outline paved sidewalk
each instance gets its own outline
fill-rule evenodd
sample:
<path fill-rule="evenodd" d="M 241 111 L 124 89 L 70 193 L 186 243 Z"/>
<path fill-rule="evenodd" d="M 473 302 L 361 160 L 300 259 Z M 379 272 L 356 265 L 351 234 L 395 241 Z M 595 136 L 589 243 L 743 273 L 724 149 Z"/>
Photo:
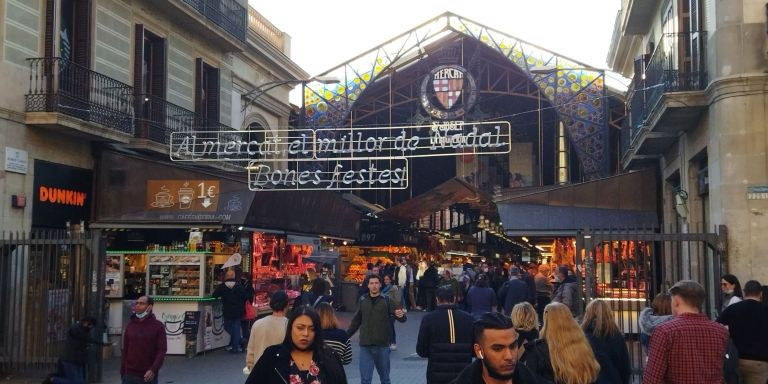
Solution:
<path fill-rule="evenodd" d="M 246 377 L 243 372 L 245 354 L 231 354 L 222 350 L 217 350 L 200 354 L 192 359 L 182 356 L 167 356 L 159 377 L 159 384 L 230 384 L 243 383 Z M 398 349 L 391 354 L 391 383 L 396 384 L 425 384 L 426 360 L 415 355 L 416 340 L 421 320 L 425 313 L 413 311 L 408 313 L 408 321 L 404 323 L 396 323 Z M 345 367 L 349 384 L 360 382 L 359 363 L 359 341 L 357 333 L 352 339 L 353 351 L 353 362 Z M 119 370 L 120 362 L 119 358 L 112 358 L 104 362 L 102 383 L 113 384 L 120 384 Z M 45 371 L 22 377 L 0 378 L 0 384 L 39 384 L 45 376 Z M 349 325 L 353 312 L 338 313 L 340 325 L 344 330 Z M 380 383 L 375 370 L 373 383 Z"/>

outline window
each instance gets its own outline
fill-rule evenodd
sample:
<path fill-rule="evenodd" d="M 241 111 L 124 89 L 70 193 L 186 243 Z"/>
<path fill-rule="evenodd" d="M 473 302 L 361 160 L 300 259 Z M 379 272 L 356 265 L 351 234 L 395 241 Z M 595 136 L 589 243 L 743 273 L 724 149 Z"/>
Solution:
<path fill-rule="evenodd" d="M 166 88 L 166 40 L 149 31 L 141 24 L 135 25 L 134 80 L 133 84 L 135 96 L 136 111 L 141 114 L 141 118 L 137 120 L 137 136 L 160 142 L 167 142 L 169 135 L 166 118 L 169 114 L 165 100 Z"/>
<path fill-rule="evenodd" d="M 205 63 L 199 57 L 196 61 L 196 88 L 195 97 L 196 113 L 200 119 L 203 127 L 218 130 L 219 125 L 219 107 L 220 109 L 219 96 L 220 89 L 219 82 L 219 69 Z"/>
<path fill-rule="evenodd" d="M 58 0 L 46 0 L 46 6 L 45 57 L 59 57 L 66 61 L 71 61 L 83 67 L 90 68 L 90 18 L 91 0 Z"/>

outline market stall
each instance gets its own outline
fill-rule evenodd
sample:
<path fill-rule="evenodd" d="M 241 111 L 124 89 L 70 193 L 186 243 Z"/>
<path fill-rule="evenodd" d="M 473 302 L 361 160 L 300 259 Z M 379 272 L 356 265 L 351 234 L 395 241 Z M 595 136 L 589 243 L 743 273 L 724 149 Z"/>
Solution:
<path fill-rule="evenodd" d="M 309 283 L 316 275 L 317 267 L 315 263 L 305 260 L 313 255 L 319 247 L 321 239 L 313 237 L 285 235 L 260 232 L 252 232 L 251 241 L 253 245 L 251 252 L 250 267 L 254 283 L 255 295 L 253 304 L 257 311 L 257 317 L 270 313 L 269 300 L 270 295 L 277 290 L 285 290 L 291 300 L 295 299 L 304 291 L 308 290 Z"/>
<path fill-rule="evenodd" d="M 228 342 L 229 336 L 224 332 L 220 301 L 210 296 L 221 278 L 221 266 L 234 254 L 240 251 L 239 242 L 227 245 L 220 241 L 202 242 L 202 236 L 194 232 L 188 241 L 174 241 L 166 245 L 151 243 L 143 250 L 107 250 L 106 295 L 109 302 L 108 328 L 110 336 L 115 339 L 121 338 L 122 332 L 133 311 L 133 301 L 143 295 L 152 296 L 155 301 L 153 312 L 158 320 L 165 324 L 169 354 L 186 354 L 191 349 L 196 353 L 225 346 Z M 182 332 L 184 316 L 190 312 L 197 312 L 203 326 L 196 327 L 196 337 L 187 337 Z"/>

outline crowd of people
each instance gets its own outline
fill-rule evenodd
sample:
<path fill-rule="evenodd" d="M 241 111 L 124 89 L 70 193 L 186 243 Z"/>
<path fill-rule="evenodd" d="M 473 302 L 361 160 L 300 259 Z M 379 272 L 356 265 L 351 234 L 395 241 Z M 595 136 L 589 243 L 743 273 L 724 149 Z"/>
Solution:
<path fill-rule="evenodd" d="M 702 310 L 708 295 L 700 283 L 684 279 L 656 296 L 638 318 L 644 360 L 641 366 L 632 367 L 625 335 L 618 325 L 608 300 L 597 299 L 583 303 L 573 272 L 568 266 L 516 265 L 502 271 L 487 265 L 466 266 L 457 280 L 447 269 L 439 273 L 433 264 L 418 279 L 403 259 L 391 270 L 372 266 L 361 287 L 358 306 L 346 331 L 339 328 L 331 286 L 320 275 L 308 284 L 311 288 L 291 305 L 288 295 L 281 289 L 270 294 L 271 314 L 257 320 L 248 318 L 243 306 L 252 296 L 253 287 L 246 274 L 238 283 L 230 271 L 214 295 L 222 298 L 225 329 L 231 335 L 230 352 L 246 351 L 245 365 L 246 383 L 304 384 L 347 383 L 344 366 L 352 362 L 351 337 L 359 332 L 359 369 L 362 384 L 371 384 L 375 369 L 382 384 L 390 384 L 390 352 L 396 348 L 395 322 L 406 322 L 408 309 L 427 311 L 420 323 L 415 353 L 427 359 L 426 376 L 427 384 L 456 383 L 555 383 L 560 384 L 631 383 L 633 370 L 643 370 L 643 383 L 688 383 L 767 384 L 768 376 L 768 291 L 757 281 L 751 280 L 742 285 L 734 275 L 721 276 L 722 305 L 714 322 Z M 156 383 L 166 350 L 164 328 L 152 315 L 153 298 L 144 296 L 136 300 L 134 311 L 124 335 L 121 370 L 122 383 Z M 85 317 L 69 331 L 68 347 L 61 359 L 59 373 L 47 379 L 48 383 L 82 383 L 84 378 L 84 352 L 88 344 L 101 344 L 89 334 L 97 320 Z"/>

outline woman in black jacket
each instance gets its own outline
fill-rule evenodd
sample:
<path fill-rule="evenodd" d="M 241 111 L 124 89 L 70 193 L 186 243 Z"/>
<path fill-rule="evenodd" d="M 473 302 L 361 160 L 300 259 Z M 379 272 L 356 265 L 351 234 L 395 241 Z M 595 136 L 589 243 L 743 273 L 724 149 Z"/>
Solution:
<path fill-rule="evenodd" d="M 315 309 L 319 316 L 321 323 L 324 343 L 328 347 L 337 355 L 343 365 L 347 365 L 351 363 L 352 359 L 351 341 L 346 331 L 338 328 L 338 322 L 333 305 L 323 302 L 317 305 Z"/>
<path fill-rule="evenodd" d="M 310 384 L 316 381 L 323 384 L 347 384 L 345 372 L 337 356 L 323 344 L 320 319 L 316 312 L 309 306 L 302 306 L 295 309 L 289 317 L 286 336 L 282 344 L 275 345 L 267 348 L 255 365 L 244 384 Z"/>
<path fill-rule="evenodd" d="M 587 305 L 583 321 L 581 325 L 593 349 L 595 355 L 601 367 L 598 382 L 603 383 L 629 384 L 631 369 L 629 355 L 623 334 L 616 324 L 609 304 L 605 301 L 597 299 L 592 301 Z"/>

